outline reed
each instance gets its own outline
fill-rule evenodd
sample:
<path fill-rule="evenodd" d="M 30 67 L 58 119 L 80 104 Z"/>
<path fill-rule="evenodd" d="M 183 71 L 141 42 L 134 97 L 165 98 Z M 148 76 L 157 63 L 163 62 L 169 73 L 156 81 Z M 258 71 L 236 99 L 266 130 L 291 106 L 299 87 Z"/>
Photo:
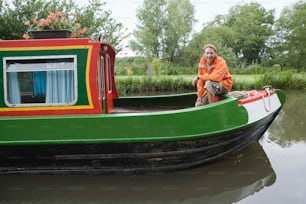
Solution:
<path fill-rule="evenodd" d="M 279 69 L 274 69 L 269 72 L 262 74 L 264 75 L 259 75 L 258 79 L 256 80 L 255 81 L 254 87 L 257 89 L 261 88 L 264 85 L 270 85 L 273 87 L 281 89 L 294 89 L 301 90 L 306 89 L 306 82 L 305 73 L 299 73 L 292 69 L 283 70 L 283 71 Z"/>
<path fill-rule="evenodd" d="M 165 93 L 172 93 L 195 92 L 196 88 L 191 85 L 191 81 L 194 76 L 190 75 L 183 75 L 167 76 L 161 75 L 163 76 L 116 76 L 116 83 L 118 91 L 121 96 L 128 95 L 140 95 L 144 94 Z M 298 73 L 293 70 L 286 70 L 282 71 L 276 69 L 266 73 L 259 75 L 233 75 L 233 90 L 243 90 L 262 89 L 262 87 L 266 85 L 270 85 L 275 88 L 284 89 L 291 89 L 302 90 L 306 89 L 306 73 Z"/>
<path fill-rule="evenodd" d="M 191 92 L 196 91 L 196 88 L 191 85 L 191 80 L 193 79 L 189 77 L 175 76 L 177 77 L 167 76 L 156 77 L 140 76 L 133 76 L 123 77 L 119 76 L 121 77 L 116 77 L 116 83 L 118 91 L 120 95 L 125 95 L 145 93 L 156 92 Z"/>

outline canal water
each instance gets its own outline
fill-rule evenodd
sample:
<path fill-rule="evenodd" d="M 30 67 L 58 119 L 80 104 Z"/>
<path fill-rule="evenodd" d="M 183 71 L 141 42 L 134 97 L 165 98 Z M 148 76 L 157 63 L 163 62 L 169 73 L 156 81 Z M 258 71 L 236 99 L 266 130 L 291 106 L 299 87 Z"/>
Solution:
<path fill-rule="evenodd" d="M 0 176 L 0 203 L 6 204 L 15 203 L 30 204 L 42 203 L 71 204 L 122 203 L 127 204 L 184 203 L 212 203 L 217 204 L 234 203 L 247 204 L 270 203 L 286 204 L 290 203 L 299 204 L 306 203 L 306 116 L 306 92 L 291 92 L 286 92 L 287 98 L 285 106 L 271 126 L 263 136 L 261 140 L 242 151 L 227 158 L 202 166 L 182 171 L 165 173 L 126 175 L 18 175 Z"/>

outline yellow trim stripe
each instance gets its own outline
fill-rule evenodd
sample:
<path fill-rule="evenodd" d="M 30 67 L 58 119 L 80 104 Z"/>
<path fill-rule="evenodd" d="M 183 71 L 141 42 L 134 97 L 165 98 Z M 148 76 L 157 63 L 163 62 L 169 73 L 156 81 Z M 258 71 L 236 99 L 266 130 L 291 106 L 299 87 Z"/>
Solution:
<path fill-rule="evenodd" d="M 88 105 L 83 105 L 85 106 L 49 106 L 33 107 L 22 107 L 6 108 L 2 108 L 1 107 L 0 112 L 9 111 L 25 111 L 42 110 L 65 110 L 84 109 L 88 109 L 92 106 Z"/>
<path fill-rule="evenodd" d="M 90 75 L 89 77 L 90 71 L 90 65 L 91 61 L 92 49 L 93 46 L 88 46 L 88 54 L 87 58 L 86 71 L 86 89 L 88 94 L 87 95 L 89 104 L 89 108 L 93 108 L 92 96 L 90 86 L 90 81 L 89 83 Z"/>

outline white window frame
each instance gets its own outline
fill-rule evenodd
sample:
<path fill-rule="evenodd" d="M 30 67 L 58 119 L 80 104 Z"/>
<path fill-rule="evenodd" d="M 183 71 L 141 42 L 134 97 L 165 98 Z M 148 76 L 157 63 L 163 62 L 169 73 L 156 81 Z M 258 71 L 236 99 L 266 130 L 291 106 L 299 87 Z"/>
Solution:
<path fill-rule="evenodd" d="M 5 104 L 9 107 L 21 107 L 42 106 L 63 106 L 72 105 L 76 104 L 78 96 L 78 90 L 77 92 L 78 87 L 77 80 L 77 55 L 48 55 L 44 56 L 25 56 L 7 57 L 3 57 L 3 72 L 4 94 Z M 8 101 L 7 84 L 7 73 L 10 72 L 25 72 L 44 71 L 48 71 L 50 70 L 54 71 L 61 70 L 71 70 L 73 71 L 74 79 L 74 89 L 73 87 L 74 94 L 74 98 L 71 102 L 67 103 L 27 103 L 13 104 Z M 72 67 L 52 68 L 47 68 L 47 64 L 48 63 L 41 63 L 43 64 L 41 65 L 46 64 L 45 67 L 43 67 L 37 68 L 25 65 L 22 69 L 16 66 L 12 67 L 8 71 L 7 62 L 9 60 L 36 60 L 43 59 L 47 60 L 58 59 L 68 59 L 66 58 L 71 58 L 73 59 L 73 63 Z"/>
<path fill-rule="evenodd" d="M 111 69 L 111 60 L 109 55 L 107 55 L 107 78 L 108 82 L 107 80 L 108 86 L 108 94 L 112 93 L 112 84 Z"/>

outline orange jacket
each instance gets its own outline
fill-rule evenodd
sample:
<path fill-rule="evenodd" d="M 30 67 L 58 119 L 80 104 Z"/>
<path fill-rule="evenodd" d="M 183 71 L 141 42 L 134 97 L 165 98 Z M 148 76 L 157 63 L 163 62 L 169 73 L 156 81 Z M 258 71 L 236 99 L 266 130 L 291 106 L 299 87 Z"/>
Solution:
<path fill-rule="evenodd" d="M 204 88 L 205 82 L 205 81 L 209 80 L 218 82 L 222 82 L 223 86 L 229 91 L 231 90 L 233 82 L 232 77 L 229 72 L 228 69 L 226 62 L 222 57 L 218 56 L 216 56 L 211 67 L 210 71 L 208 71 L 207 63 L 205 58 L 203 56 L 200 60 L 199 66 L 198 69 L 198 75 L 200 78 L 197 83 L 197 87 L 198 93 L 196 94 L 200 97 L 203 97 L 206 93 L 206 89 Z"/>

